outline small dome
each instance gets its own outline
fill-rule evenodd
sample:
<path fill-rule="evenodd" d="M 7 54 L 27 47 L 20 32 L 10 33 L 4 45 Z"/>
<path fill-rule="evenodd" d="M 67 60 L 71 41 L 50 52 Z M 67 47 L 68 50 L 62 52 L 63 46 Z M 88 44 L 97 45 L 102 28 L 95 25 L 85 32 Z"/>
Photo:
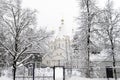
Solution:
<path fill-rule="evenodd" d="M 59 28 L 58 33 L 56 37 L 56 39 L 63 39 L 64 37 L 64 32 L 63 34 L 64 30 L 63 27 L 64 29 L 64 19 L 61 19 L 61 24 Z"/>

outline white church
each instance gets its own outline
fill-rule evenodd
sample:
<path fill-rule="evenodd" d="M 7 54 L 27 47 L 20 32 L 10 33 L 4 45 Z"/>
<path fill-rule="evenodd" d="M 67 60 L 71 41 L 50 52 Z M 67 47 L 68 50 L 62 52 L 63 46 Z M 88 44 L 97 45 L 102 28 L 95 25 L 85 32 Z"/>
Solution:
<path fill-rule="evenodd" d="M 42 61 L 43 59 L 42 63 L 46 65 L 51 67 L 56 66 L 68 66 L 69 64 L 71 59 L 70 59 L 72 54 L 72 50 L 73 51 L 71 47 L 72 42 L 71 41 L 69 36 L 64 34 L 64 26 L 65 28 L 64 24 L 64 20 L 62 18 L 61 23 L 61 24 L 58 31 L 58 34 L 56 35 L 54 40 L 50 41 L 49 45 L 50 49 L 50 53 L 46 54 L 43 58 Z"/>

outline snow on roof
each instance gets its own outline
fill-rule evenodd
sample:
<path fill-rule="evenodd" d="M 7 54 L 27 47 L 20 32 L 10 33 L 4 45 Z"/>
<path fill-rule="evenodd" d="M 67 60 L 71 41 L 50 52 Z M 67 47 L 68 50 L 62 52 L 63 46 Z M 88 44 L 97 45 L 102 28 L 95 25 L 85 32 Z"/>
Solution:
<path fill-rule="evenodd" d="M 112 61 L 112 57 L 111 50 L 109 49 L 105 49 L 101 51 L 100 54 L 91 54 L 90 60 L 93 61 Z M 120 55 L 118 55 L 114 57 L 117 59 L 115 60 L 120 61 Z"/>

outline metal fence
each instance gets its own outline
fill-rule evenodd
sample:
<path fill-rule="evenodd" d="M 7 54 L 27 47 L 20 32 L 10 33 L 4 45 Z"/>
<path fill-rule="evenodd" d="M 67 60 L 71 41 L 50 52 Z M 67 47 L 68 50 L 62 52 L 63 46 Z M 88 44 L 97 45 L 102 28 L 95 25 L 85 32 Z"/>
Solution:
<path fill-rule="evenodd" d="M 53 76 L 46 76 L 42 75 L 44 76 L 35 76 L 34 80 L 53 80 Z M 31 76 L 18 76 L 17 75 L 16 80 L 33 80 L 33 77 Z"/>
<path fill-rule="evenodd" d="M 69 77 L 77 76 L 78 77 L 85 77 L 87 68 L 66 68 L 65 70 L 65 74 L 66 78 Z M 90 74 L 91 78 L 107 78 L 107 72 L 106 69 L 107 71 L 106 67 L 101 67 L 103 68 L 97 67 L 91 67 L 90 70 Z M 118 78 L 120 78 L 120 68 L 114 68 L 116 69 L 117 77 Z M 112 72 L 108 73 L 110 76 L 110 73 L 113 74 L 113 78 L 114 77 L 114 73 L 112 68 Z"/>
<path fill-rule="evenodd" d="M 54 73 L 52 72 L 54 72 L 53 68 L 47 67 L 49 68 L 35 68 L 35 74 L 34 72 L 35 75 L 34 80 L 54 80 L 53 77 L 54 77 Z M 65 80 L 68 80 L 68 78 L 76 76 L 77 77 L 85 77 L 85 72 L 87 68 L 65 68 Z M 101 67 L 91 67 L 90 72 L 91 79 L 92 78 L 107 78 L 106 74 L 108 74 L 106 72 L 106 68 L 105 67 L 99 68 Z M 34 74 L 29 70 L 31 69 L 25 69 L 21 68 L 24 70 L 19 69 L 21 70 L 17 70 L 18 72 L 16 78 L 16 80 L 33 80 L 33 78 L 32 74 Z M 120 68 L 116 68 L 117 73 L 117 77 L 120 78 Z"/>
<path fill-rule="evenodd" d="M 33 72 L 32 71 L 34 70 L 30 69 L 26 69 L 24 68 L 25 69 L 21 68 L 24 70 L 19 69 L 16 71 L 18 71 L 16 76 L 16 80 L 48 80 L 53 80 L 53 68 L 48 67 L 46 68 L 35 68 L 34 74 Z M 34 75 L 34 79 L 33 78 L 33 73 Z"/>

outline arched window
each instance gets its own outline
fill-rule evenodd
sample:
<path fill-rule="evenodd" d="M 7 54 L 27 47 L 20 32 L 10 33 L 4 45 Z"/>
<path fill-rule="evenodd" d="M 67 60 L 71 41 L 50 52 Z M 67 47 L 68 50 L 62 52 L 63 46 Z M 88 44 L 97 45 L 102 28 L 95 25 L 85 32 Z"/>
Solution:
<path fill-rule="evenodd" d="M 59 49 L 60 47 L 60 42 L 59 44 Z"/>
<path fill-rule="evenodd" d="M 54 46 L 54 49 L 56 49 L 56 46 Z"/>
<path fill-rule="evenodd" d="M 64 44 L 62 44 L 62 47 L 64 47 Z"/>
<path fill-rule="evenodd" d="M 51 49 L 53 49 L 53 46 L 51 46 Z"/>

